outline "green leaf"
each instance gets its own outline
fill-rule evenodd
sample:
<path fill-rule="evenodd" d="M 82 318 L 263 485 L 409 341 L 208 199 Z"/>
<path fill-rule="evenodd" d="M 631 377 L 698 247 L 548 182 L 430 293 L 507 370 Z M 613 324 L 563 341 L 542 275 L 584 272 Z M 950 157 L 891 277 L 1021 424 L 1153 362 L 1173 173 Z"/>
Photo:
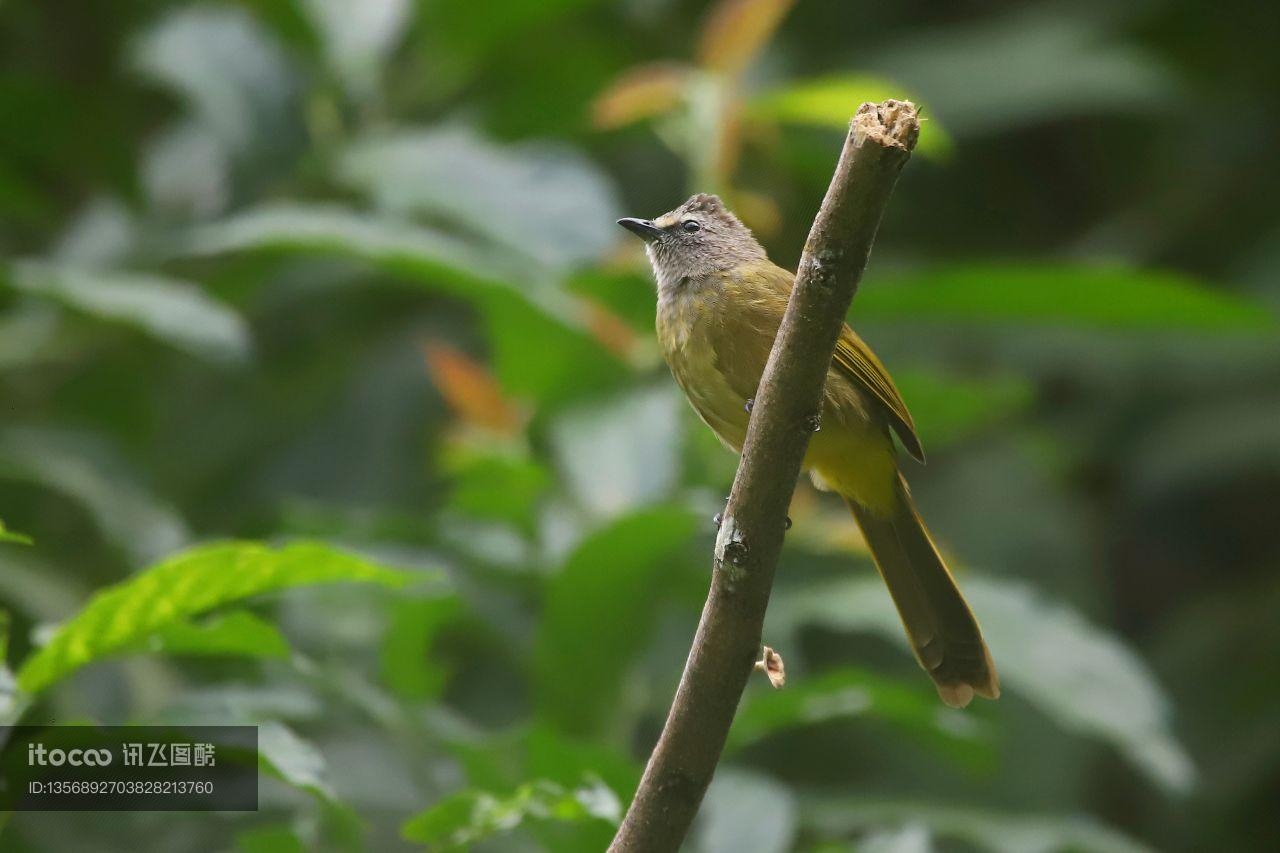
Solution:
<path fill-rule="evenodd" d="M 76 610 L 93 588 L 88 579 L 58 570 L 58 565 L 44 549 L 10 549 L 0 551 L 0 599 L 11 612 L 20 613 L 35 624 L 55 622 Z"/>
<path fill-rule="evenodd" d="M 32 545 L 33 541 L 30 537 L 23 534 L 12 531 L 6 528 L 2 520 L 0 520 L 0 542 L 7 542 L 28 545 Z"/>
<path fill-rule="evenodd" d="M 276 721 L 268 721 L 258 726 L 258 741 L 259 763 L 264 770 L 295 788 L 308 792 L 326 801 L 339 802 L 325 777 L 326 763 L 322 753 L 310 742 L 300 737 L 289 727 Z"/>
<path fill-rule="evenodd" d="M 569 734 L 596 733 L 616 707 L 618 694 L 634 656 L 643 648 L 657 606 L 662 597 L 664 579 L 669 578 L 673 553 L 687 542 L 699 521 L 687 508 L 665 506 L 627 516 L 592 534 L 582 543 L 548 584 L 544 613 L 535 644 L 536 705 L 538 718 Z"/>
<path fill-rule="evenodd" d="M 527 296 L 503 290 L 494 290 L 478 298 L 484 313 L 495 373 L 502 387 L 511 393 L 535 401 L 543 411 L 622 384 L 633 375 L 623 363 L 558 308 L 532 310 Z"/>
<path fill-rule="evenodd" d="M 430 598 L 404 598 L 396 601 L 391 612 L 389 629 L 382 643 L 380 661 L 383 680 L 400 695 L 409 699 L 421 700 L 437 696 L 444 687 L 448 673 L 438 660 L 432 655 L 432 644 L 439 633 L 458 619 L 462 609 L 462 600 L 453 594 Z"/>
<path fill-rule="evenodd" d="M 25 712 L 31 700 L 18 691 L 15 676 L 8 663 L 11 626 L 11 616 L 8 610 L 0 608 L 0 725 L 7 726 L 16 724 Z"/>
<path fill-rule="evenodd" d="M 638 786 L 641 769 L 626 751 L 613 748 L 596 740 L 567 737 L 546 726 L 534 725 L 527 733 L 524 743 L 527 749 L 527 761 L 523 778 L 544 778 L 567 787 L 573 786 L 585 777 L 599 776 L 611 790 L 629 799 Z"/>
<path fill-rule="evenodd" d="M 904 371 L 895 374 L 895 381 L 915 421 L 923 445 L 928 452 L 958 442 L 993 424 L 1004 420 L 1026 409 L 1032 401 L 1033 387 L 1027 380 L 1014 377 L 992 377 L 979 380 L 961 378 L 927 371 Z"/>
<path fill-rule="evenodd" d="M 399 214 L 426 214 L 444 220 L 504 247 L 508 251 L 552 269 L 572 268 L 595 259 L 620 239 L 614 222 L 620 214 L 611 184 L 597 168 L 570 149 L 537 143 L 501 148 L 463 127 L 409 130 L 368 136 L 354 143 L 341 160 L 341 179 L 371 196 L 381 208 Z"/>
<path fill-rule="evenodd" d="M 537 779 L 556 783 L 567 789 L 577 788 L 585 779 L 602 779 L 605 789 L 629 800 L 639 783 L 641 769 L 626 751 L 607 745 L 598 739 L 569 737 L 546 725 L 536 723 L 495 734 L 459 727 L 456 720 L 442 726 L 437 715 L 432 732 L 458 761 L 473 788 L 491 791 L 511 789 L 523 780 Z M 538 836 L 560 835 L 558 843 L 549 845 L 552 849 L 599 850 L 607 846 L 609 835 L 600 838 L 601 827 L 572 832 L 574 845 L 568 847 L 562 833 L 553 827 L 535 831 Z"/>
<path fill-rule="evenodd" d="M 566 282 L 566 288 L 571 292 L 591 299 L 607 308 L 627 323 L 631 327 L 648 338 L 653 335 L 655 311 L 654 285 L 650 273 L 633 268 L 622 270 L 593 268 L 578 272 Z"/>
<path fill-rule="evenodd" d="M 402 827 L 402 835 L 407 840 L 430 845 L 433 849 L 454 850 L 511 830 L 530 820 L 567 822 L 606 821 L 615 825 L 621 817 L 621 806 L 616 795 L 598 780 L 590 780 L 574 790 L 546 780 L 537 780 L 520 785 L 510 796 L 499 797 L 484 791 L 464 791 L 446 798 L 430 808 L 410 818 Z"/>
<path fill-rule="evenodd" d="M 26 301 L 8 306 L 0 318 L 0 371 L 24 369 L 64 357 L 79 346 L 62 333 L 62 310 L 48 301 Z M 5 278 L 0 275 L 0 288 Z"/>
<path fill-rule="evenodd" d="M 91 318 L 132 326 L 161 341 L 205 359 L 224 362 L 241 362 L 249 357 L 251 340 L 244 322 L 234 311 L 205 295 L 197 285 L 149 274 L 101 270 L 36 262 L 20 262 L 9 265 L 7 278 L 10 285 L 20 292 L 54 301 Z"/>
<path fill-rule="evenodd" d="M 1088 851 L 1092 853 L 1150 853 L 1150 848 L 1085 816 L 1037 815 L 1011 815 L 943 804 L 868 799 L 848 796 L 807 796 L 801 800 L 801 815 L 805 824 L 824 834 L 845 836 L 860 831 L 921 825 L 937 836 L 956 839 L 994 853 L 1058 853 L 1062 851 Z"/>
<path fill-rule="evenodd" d="M 1276 426 L 1280 421 L 1280 399 L 1267 399 L 1262 394 L 1246 392 L 1236 400 L 1226 400 L 1216 395 L 1207 396 L 1197 403 L 1187 403 L 1169 414 L 1143 435 L 1140 445 L 1124 455 L 1122 481 L 1124 489 L 1146 500 L 1166 501 L 1175 495 L 1189 492 L 1196 487 L 1207 488 L 1247 479 L 1265 470 L 1280 471 L 1280 448 Z"/>
<path fill-rule="evenodd" d="M 910 822 L 899 828 L 892 830 L 876 830 L 859 839 L 857 848 L 858 853 L 930 853 L 935 849 L 932 840 L 932 836 L 928 829 L 918 823 Z"/>
<path fill-rule="evenodd" d="M 494 823 L 488 814 L 497 808 L 498 800 L 490 795 L 475 791 L 463 791 L 440 800 L 432 807 L 413 816 L 402 825 L 401 834 L 406 840 L 436 845 L 443 849 L 456 848 L 480 839 L 485 835 L 498 831 L 496 826 L 485 826 L 485 822 Z"/>
<path fill-rule="evenodd" d="M 225 146 L 238 152 L 256 145 L 280 144 L 286 130 L 294 129 L 299 118 L 296 79 L 287 57 L 275 39 L 245 10 L 228 7 L 185 7 L 169 13 L 132 44 L 131 61 L 136 71 L 186 99 L 194 117 Z"/>
<path fill-rule="evenodd" d="M 972 718 L 939 706 L 934 691 L 922 684 L 919 689 L 912 689 L 894 681 L 860 670 L 846 668 L 798 681 L 781 690 L 755 691 L 736 715 L 730 732 L 727 750 L 737 750 L 776 733 L 791 728 L 868 715 L 885 719 L 902 728 L 915 738 L 927 740 L 953 752 L 967 753 L 978 747 L 979 726 Z"/>
<path fill-rule="evenodd" d="M 796 82 L 785 87 L 765 92 L 749 105 L 750 112 L 757 117 L 789 124 L 831 128 L 845 133 L 858 106 L 865 102 L 880 102 L 891 98 L 911 100 L 921 107 L 923 118 L 917 148 L 920 153 L 937 158 L 950 154 L 954 143 L 937 121 L 933 120 L 927 107 L 916 97 L 906 92 L 901 85 L 880 77 L 862 74 L 842 74 Z"/>
<path fill-rule="evenodd" d="M 1067 730 L 1104 739 L 1115 746 L 1152 780 L 1173 792 L 1185 792 L 1193 785 L 1196 773 L 1188 755 L 1170 730 L 1168 700 L 1147 666 L 1118 638 L 1087 621 L 1070 608 L 1047 602 L 1027 584 L 968 576 L 961 581 L 967 597 L 979 619 L 1004 688 L 1021 695 Z M 784 632 L 802 624 L 844 629 L 876 631 L 906 648 L 905 633 L 880 579 L 849 579 L 816 584 L 782 595 L 772 605 L 771 616 Z"/>
<path fill-rule="evenodd" d="M 492 0 L 486 7 L 486 15 L 476 15 L 474 6 L 466 0 L 438 0 L 429 7 L 429 20 L 432 31 L 443 45 L 448 45 L 451 61 L 461 61 L 469 71 L 476 61 L 497 51 L 510 52 L 526 34 L 533 32 L 558 32 L 553 23 L 590 5 L 601 5 L 601 0 Z M 558 48 L 561 42 L 557 39 L 550 47 Z"/>
<path fill-rule="evenodd" d="M 336 205 L 281 204 L 252 208 L 222 220 L 193 228 L 188 234 L 182 251 L 199 256 L 261 250 L 325 252 L 366 261 L 395 273 L 464 296 L 473 295 L 473 289 L 506 285 L 504 272 L 470 244 L 439 231 L 395 219 L 364 214 Z"/>
<path fill-rule="evenodd" d="M 1168 699 L 1148 666 L 1118 637 L 1090 623 L 1067 606 L 1049 602 L 1029 585 L 968 577 L 964 585 L 974 611 L 979 613 L 1004 683 L 1027 698 L 1066 729 L 1107 739 L 1153 780 L 1173 792 L 1187 792 L 1194 784 L 1196 773 L 1189 756 L 1171 731 Z"/>
<path fill-rule="evenodd" d="M 320 543 L 299 542 L 276 549 L 256 543 L 234 542 L 198 547 L 168 559 L 120 583 L 97 593 L 79 613 L 61 625 L 48 643 L 25 661 L 18 673 L 19 688 L 32 694 L 43 690 L 80 667 L 132 645 L 179 620 L 198 615 L 219 606 L 264 593 L 307 584 L 350 581 L 402 586 L 411 576 L 384 568 Z"/>
<path fill-rule="evenodd" d="M 1213 332 L 1275 332 L 1277 320 L 1263 307 L 1238 296 L 1209 288 L 1177 273 L 1106 266 L 979 264 L 935 269 L 874 280 L 861 289 L 851 314 L 858 320 L 909 320 L 1063 326 L 1124 330 L 1167 330 Z"/>
<path fill-rule="evenodd" d="M 1108 9 L 1080 4 L 1066 8 L 1020 5 L 1001 15 L 976 17 L 972 22 L 914 29 L 895 43 L 865 56 L 861 64 L 920 93 L 958 137 L 990 135 L 1074 116 L 1142 116 L 1163 111 L 1180 103 L 1177 73 L 1127 35 L 1125 19 Z"/>
<path fill-rule="evenodd" d="M 237 853 L 305 853 L 306 848 L 288 824 L 276 824 L 256 827 L 236 834 L 235 841 Z"/>
<path fill-rule="evenodd" d="M 288 658 L 290 653 L 289 643 L 275 626 L 246 610 L 232 610 L 199 622 L 181 620 L 172 622 L 137 644 L 136 651 L 175 655 L 234 656 Z"/>
<path fill-rule="evenodd" d="M 83 505 L 106 538 L 120 547 L 136 562 L 149 561 L 180 547 L 187 541 L 189 534 L 185 523 L 170 506 L 160 501 L 137 482 L 131 467 L 114 446 L 92 433 L 50 428 L 10 427 L 0 429 L 0 478 L 33 483 L 68 496 Z"/>
<path fill-rule="evenodd" d="M 567 411 L 555 421 L 551 437 L 561 475 L 579 505 L 596 517 L 613 517 L 670 497 L 678 486 L 680 473 L 679 456 L 685 404 L 672 383 L 663 383 L 579 406 Z"/>
<path fill-rule="evenodd" d="M 353 98 L 370 101 L 376 97 L 383 64 L 402 36 L 410 18 L 411 6 L 409 0 L 304 0 L 301 5 L 321 40 L 328 63 Z"/>
<path fill-rule="evenodd" d="M 271 205 L 191 230 L 184 251 L 199 256 L 231 252 L 271 250 L 304 253 L 330 253 L 370 263 L 392 275 L 473 301 L 484 314 L 493 350 L 494 370 L 503 388 L 513 394 L 530 396 L 544 408 L 613 384 L 629 374 L 618 359 L 588 335 L 576 304 L 552 279 L 501 253 L 483 252 L 474 245 L 448 234 L 398 220 L 361 214 L 335 206 Z"/>
<path fill-rule="evenodd" d="M 50 254 L 53 259 L 60 263 L 94 268 L 111 267 L 122 263 L 136 247 L 139 227 L 132 212 L 119 197 L 102 195 L 89 200 L 62 229 L 57 241 Z"/>
<path fill-rule="evenodd" d="M 527 525 L 533 521 L 535 504 L 551 485 L 551 475 L 545 467 L 526 454 L 458 444 L 444 449 L 443 466 L 454 480 L 449 499 L 449 507 L 469 517 L 495 520 Z"/>
<path fill-rule="evenodd" d="M 797 809 L 794 795 L 786 785 L 761 773 L 730 766 L 718 770 L 707 793 L 692 832 L 692 850 L 698 853 L 783 853 L 796 849 L 794 845 L 797 832 Z"/>
<path fill-rule="evenodd" d="M 338 799 L 327 779 L 327 763 L 323 754 L 314 744 L 296 734 L 293 729 L 277 721 L 271 720 L 258 724 L 258 766 L 262 772 L 314 797 L 320 804 L 328 837 L 332 839 L 335 849 L 360 849 L 365 830 L 362 819 L 353 807 Z"/>
<path fill-rule="evenodd" d="M 178 122 L 156 134 L 148 141 L 139 169 L 152 218 L 181 221 L 205 219 L 221 212 L 229 203 L 233 194 L 233 165 L 229 150 L 202 123 L 195 121 Z"/>

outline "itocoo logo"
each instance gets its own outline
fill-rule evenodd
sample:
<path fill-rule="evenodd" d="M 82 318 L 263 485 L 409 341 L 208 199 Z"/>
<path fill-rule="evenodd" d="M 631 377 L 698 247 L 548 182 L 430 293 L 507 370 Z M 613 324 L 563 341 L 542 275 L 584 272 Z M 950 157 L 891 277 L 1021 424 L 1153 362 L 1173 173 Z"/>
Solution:
<path fill-rule="evenodd" d="M 112 755 L 109 749 L 84 749 L 76 748 L 64 751 L 58 748 L 48 749 L 42 744 L 28 744 L 28 765 L 55 766 L 108 766 L 112 761 Z"/>

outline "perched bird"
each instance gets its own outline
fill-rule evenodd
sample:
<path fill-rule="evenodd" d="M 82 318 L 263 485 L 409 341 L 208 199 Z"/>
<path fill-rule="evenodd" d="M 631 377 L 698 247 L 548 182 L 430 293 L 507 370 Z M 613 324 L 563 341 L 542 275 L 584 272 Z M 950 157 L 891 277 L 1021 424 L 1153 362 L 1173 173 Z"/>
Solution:
<path fill-rule="evenodd" d="M 917 658 L 948 705 L 963 708 L 975 694 L 994 699 L 999 695 L 998 678 L 977 623 L 919 516 L 899 469 L 891 430 L 913 457 L 923 462 L 924 454 L 911 417 L 885 366 L 847 324 L 842 328 L 825 383 L 819 431 L 812 436 L 803 464 L 817 488 L 841 494 L 853 513 L 900 615 Z M 752 402 L 790 296 L 795 275 L 773 264 L 751 232 L 714 195 L 696 194 L 678 208 L 653 220 L 622 218 L 618 223 L 644 240 L 658 286 L 657 331 L 663 353 L 673 375 L 699 416 L 730 449 L 740 454 L 745 439 Z"/>

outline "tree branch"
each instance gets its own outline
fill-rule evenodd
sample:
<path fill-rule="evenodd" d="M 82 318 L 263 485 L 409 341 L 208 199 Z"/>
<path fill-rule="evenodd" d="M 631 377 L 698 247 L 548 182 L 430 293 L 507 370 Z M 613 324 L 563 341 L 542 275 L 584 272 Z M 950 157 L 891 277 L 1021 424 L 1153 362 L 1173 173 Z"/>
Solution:
<path fill-rule="evenodd" d="M 806 242 L 793 291 L 755 398 L 742 456 L 715 547 L 711 587 L 673 705 L 636 794 L 609 850 L 613 853 L 674 853 L 682 843 L 711 781 L 738 704 L 760 650 L 763 621 L 784 536 L 784 520 L 811 434 L 818 427 L 821 393 L 839 331 L 861 277 L 882 215 L 899 174 L 915 146 L 920 127 L 915 106 L 908 102 L 889 100 L 879 104 L 863 104 L 854 116 L 834 176 Z"/>

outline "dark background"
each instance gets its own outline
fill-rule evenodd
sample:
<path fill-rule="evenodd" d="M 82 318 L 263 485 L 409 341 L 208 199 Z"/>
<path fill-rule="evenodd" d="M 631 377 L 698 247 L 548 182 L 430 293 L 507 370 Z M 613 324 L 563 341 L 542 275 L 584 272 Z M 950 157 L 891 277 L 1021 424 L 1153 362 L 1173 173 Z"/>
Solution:
<path fill-rule="evenodd" d="M 306 0 L 204 3 L 59 1 L 0 6 L 0 519 L 35 543 L 0 542 L 0 603 L 11 617 L 7 660 L 15 670 L 96 592 L 201 541 L 312 539 L 435 579 L 407 590 L 353 585 L 299 588 L 196 609 L 157 630 L 154 607 L 121 608 L 89 633 L 115 640 L 112 658 L 27 692 L 3 680 L 6 721 L 255 723 L 264 727 L 263 811 L 250 815 L 10 815 L 0 830 L 4 850 L 398 849 L 398 845 L 472 843 L 480 850 L 601 850 L 632 791 L 670 700 L 706 587 L 713 525 L 735 465 L 679 398 L 652 341 L 653 290 L 643 256 L 613 219 L 661 214 L 695 191 L 719 191 L 783 264 L 793 265 L 830 176 L 847 119 L 863 99 L 913 97 L 931 120 L 894 196 L 851 320 L 894 372 L 930 453 L 928 467 L 904 464 L 919 502 L 987 631 L 1006 695 L 960 713 L 944 709 L 902 645 L 896 620 L 844 508 L 801 484 L 765 638 L 788 662 L 786 690 L 753 681 L 689 850 L 1273 850 L 1280 844 L 1280 619 L 1280 399 L 1277 45 L 1274 9 L 1255 2 L 951 3 Z M 211 562 L 211 576 L 235 578 L 238 564 Z"/>

